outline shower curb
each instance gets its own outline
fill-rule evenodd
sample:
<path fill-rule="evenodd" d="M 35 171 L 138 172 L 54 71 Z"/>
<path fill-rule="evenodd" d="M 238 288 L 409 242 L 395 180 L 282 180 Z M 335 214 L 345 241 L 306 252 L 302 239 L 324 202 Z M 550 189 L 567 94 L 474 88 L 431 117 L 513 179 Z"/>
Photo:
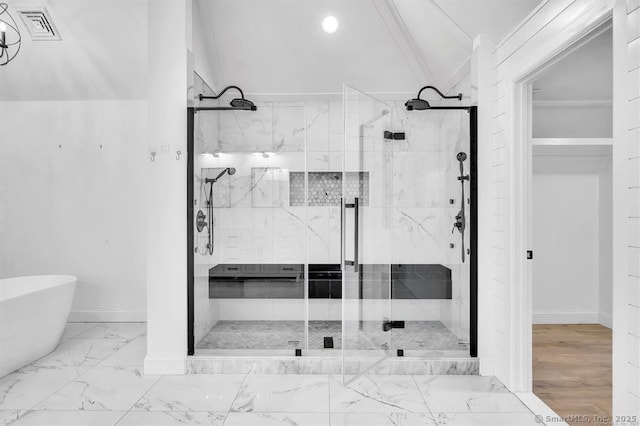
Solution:
<path fill-rule="evenodd" d="M 314 357 L 268 357 L 192 356 L 186 360 L 186 374 L 342 374 L 342 358 Z M 411 357 L 403 357 L 402 359 L 390 358 L 383 361 L 368 370 L 368 374 L 393 375 L 479 375 L 479 358 L 440 359 Z M 346 374 L 356 374 L 366 370 L 365 366 L 373 363 L 370 358 L 354 359 L 345 360 Z"/>

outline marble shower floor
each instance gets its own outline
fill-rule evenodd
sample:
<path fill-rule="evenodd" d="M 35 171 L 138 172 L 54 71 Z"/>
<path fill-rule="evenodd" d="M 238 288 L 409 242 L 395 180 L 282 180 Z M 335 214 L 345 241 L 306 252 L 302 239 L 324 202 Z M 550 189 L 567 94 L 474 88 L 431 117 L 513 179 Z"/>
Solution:
<path fill-rule="evenodd" d="M 346 387 L 342 386 L 339 376 L 324 375 L 205 374 L 177 376 L 144 375 L 142 367 L 146 349 L 145 325 L 140 323 L 121 323 L 99 324 L 74 323 L 68 325 L 61 343 L 52 353 L 26 367 L 0 379 L 0 425 L 155 425 L 216 425 L 220 426 L 307 425 L 485 425 L 489 426 L 538 425 L 533 414 L 495 378 L 476 376 L 412 376 L 372 375 L 359 378 Z"/>
<path fill-rule="evenodd" d="M 304 348 L 304 321 L 219 321 L 196 345 L 196 350 L 215 349 L 263 350 L 291 349 L 297 347 Z M 460 342 L 456 336 L 439 321 L 406 321 L 404 329 L 395 329 L 384 333 L 379 322 L 365 322 L 364 332 L 353 333 L 350 349 L 367 349 L 378 348 L 385 343 L 389 343 L 390 348 L 414 351 L 453 351 L 462 356 L 468 356 L 468 345 Z M 342 323 L 338 321 L 309 321 L 309 350 L 324 349 L 324 337 L 332 337 L 335 350 L 342 348 Z"/>

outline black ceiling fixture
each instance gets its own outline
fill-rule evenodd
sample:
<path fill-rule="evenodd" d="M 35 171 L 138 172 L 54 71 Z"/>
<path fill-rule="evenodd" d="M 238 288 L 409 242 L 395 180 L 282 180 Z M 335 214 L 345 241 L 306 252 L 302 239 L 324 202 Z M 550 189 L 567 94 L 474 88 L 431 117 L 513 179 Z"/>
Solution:
<path fill-rule="evenodd" d="M 235 89 L 240 92 L 241 98 L 234 98 L 230 103 L 230 107 L 219 106 L 217 107 L 200 107 L 196 109 L 201 110 L 239 110 L 256 111 L 257 108 L 253 102 L 249 100 L 245 99 L 243 91 L 237 86 L 232 85 L 224 88 L 218 95 L 214 96 L 207 96 L 199 93 L 199 100 L 201 101 L 207 99 L 219 99 L 226 92 L 231 89 Z"/>
<path fill-rule="evenodd" d="M 13 18 L 9 13 L 7 3 L 0 3 L 0 66 L 6 65 L 16 57 L 21 47 L 21 36 L 17 24 Z"/>
<path fill-rule="evenodd" d="M 460 93 L 457 95 L 447 96 L 443 94 L 440 90 L 433 86 L 425 86 L 420 89 L 416 98 L 408 100 L 405 104 L 407 111 L 420 110 L 424 110 L 432 108 L 428 101 L 421 99 L 420 97 L 423 91 L 427 89 L 431 89 L 438 93 L 443 99 L 455 99 L 462 100 L 462 94 Z"/>

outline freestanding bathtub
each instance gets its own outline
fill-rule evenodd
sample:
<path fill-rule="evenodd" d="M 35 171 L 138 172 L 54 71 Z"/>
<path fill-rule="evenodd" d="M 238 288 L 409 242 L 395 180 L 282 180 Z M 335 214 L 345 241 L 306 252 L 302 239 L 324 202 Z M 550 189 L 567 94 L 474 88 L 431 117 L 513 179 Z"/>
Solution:
<path fill-rule="evenodd" d="M 54 350 L 62 335 L 70 310 L 75 290 L 77 278 L 73 276 L 58 276 L 45 275 L 13 278 L 0 280 L 0 378 L 40 358 Z"/>

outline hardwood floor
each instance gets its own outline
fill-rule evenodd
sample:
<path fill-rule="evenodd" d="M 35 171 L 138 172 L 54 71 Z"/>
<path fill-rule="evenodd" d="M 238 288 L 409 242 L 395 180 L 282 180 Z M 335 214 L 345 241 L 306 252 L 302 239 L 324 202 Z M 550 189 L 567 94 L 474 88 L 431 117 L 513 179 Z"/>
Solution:
<path fill-rule="evenodd" d="M 603 326 L 594 324 L 533 325 L 533 383 L 534 393 L 562 417 L 569 416 L 606 416 L 611 417 L 612 405 L 612 337 L 611 330 Z M 567 422 L 571 424 L 584 424 L 584 422 Z M 595 422 L 591 420 L 590 424 L 608 424 Z"/>

